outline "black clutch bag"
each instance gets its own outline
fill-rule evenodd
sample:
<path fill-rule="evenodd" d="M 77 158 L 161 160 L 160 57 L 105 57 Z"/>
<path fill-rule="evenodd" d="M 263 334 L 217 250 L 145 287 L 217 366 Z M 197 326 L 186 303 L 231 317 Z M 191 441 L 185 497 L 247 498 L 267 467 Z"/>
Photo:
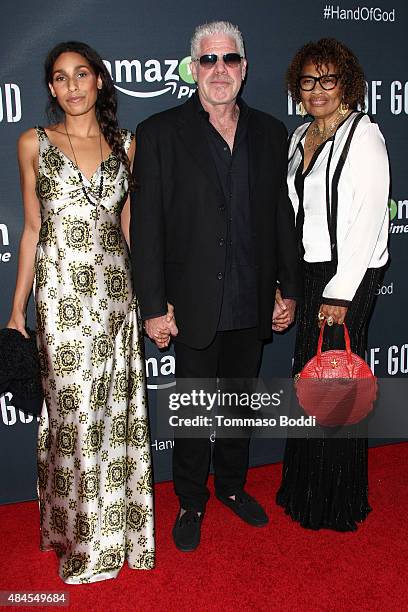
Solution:
<path fill-rule="evenodd" d="M 36 341 L 36 332 L 26 327 L 29 338 L 25 338 L 20 332 L 14 329 L 5 328 L 0 330 L 0 394 L 7 392 L 13 393 L 13 406 L 25 413 L 36 416 L 41 414 L 43 399 L 40 370 L 40 364 Z"/>

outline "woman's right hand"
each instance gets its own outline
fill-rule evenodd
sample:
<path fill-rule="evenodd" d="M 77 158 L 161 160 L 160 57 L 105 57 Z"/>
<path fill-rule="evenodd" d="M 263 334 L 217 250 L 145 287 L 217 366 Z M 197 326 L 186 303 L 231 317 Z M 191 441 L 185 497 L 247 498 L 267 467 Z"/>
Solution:
<path fill-rule="evenodd" d="M 25 325 L 25 316 L 22 314 L 12 314 L 12 315 L 9 321 L 6 326 L 6 327 L 10 329 L 14 329 L 20 332 L 24 337 L 28 339 L 29 335 L 26 330 Z"/>

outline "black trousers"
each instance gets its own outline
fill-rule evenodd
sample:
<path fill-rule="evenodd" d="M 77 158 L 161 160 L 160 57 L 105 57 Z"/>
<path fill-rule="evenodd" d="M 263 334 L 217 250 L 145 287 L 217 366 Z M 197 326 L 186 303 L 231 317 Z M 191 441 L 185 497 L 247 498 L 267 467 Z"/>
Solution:
<path fill-rule="evenodd" d="M 218 332 L 210 345 L 204 349 L 194 349 L 182 343 L 175 342 L 176 364 L 176 377 L 178 381 L 184 378 L 225 379 L 252 379 L 257 377 L 260 365 L 263 343 L 257 338 L 257 327 L 248 329 Z M 210 493 L 206 485 L 211 459 L 211 443 L 209 437 L 192 439 L 176 437 L 174 442 L 173 459 L 173 481 L 176 494 L 179 498 L 181 507 L 203 512 Z M 215 479 L 216 492 L 223 495 L 231 495 L 244 488 L 248 466 L 249 442 L 250 438 L 247 433 L 243 438 L 217 438 L 214 444 L 213 462 Z"/>

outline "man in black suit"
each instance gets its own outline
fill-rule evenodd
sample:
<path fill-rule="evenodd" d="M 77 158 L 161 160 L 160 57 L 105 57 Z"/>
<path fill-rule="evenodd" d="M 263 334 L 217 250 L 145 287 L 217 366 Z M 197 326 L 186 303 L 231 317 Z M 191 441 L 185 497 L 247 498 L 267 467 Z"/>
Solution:
<path fill-rule="evenodd" d="M 282 330 L 293 321 L 299 278 L 293 210 L 288 199 L 286 183 L 287 156 L 286 131 L 283 124 L 267 114 L 248 107 L 238 95 L 247 69 L 242 36 L 237 27 L 227 22 L 215 22 L 197 27 L 191 42 L 191 70 L 199 89 L 185 104 L 150 117 L 138 126 L 134 173 L 137 189 L 132 201 L 131 230 L 132 260 L 135 287 L 147 335 L 161 348 L 168 345 L 170 336 L 175 338 L 176 378 L 249 379 L 258 376 L 263 341 L 271 336 L 271 329 Z M 176 438 L 173 457 L 174 487 L 181 503 L 173 530 L 173 538 L 179 550 L 192 551 L 199 545 L 201 524 L 209 494 L 206 484 L 210 461 L 210 443 L 208 439 Z M 261 506 L 244 489 L 248 464 L 249 435 L 238 438 L 216 438 L 213 457 L 216 497 L 250 525 L 264 526 L 269 519 Z M 281 289 L 275 304 L 277 281 Z"/>

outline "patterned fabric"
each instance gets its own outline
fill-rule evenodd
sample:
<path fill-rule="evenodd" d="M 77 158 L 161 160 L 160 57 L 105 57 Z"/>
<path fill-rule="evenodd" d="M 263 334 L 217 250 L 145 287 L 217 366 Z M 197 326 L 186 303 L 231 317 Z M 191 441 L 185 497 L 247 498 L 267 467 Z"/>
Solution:
<path fill-rule="evenodd" d="M 142 342 L 137 303 L 132 290 L 129 253 L 120 227 L 120 215 L 127 197 L 128 185 L 124 167 L 112 152 L 104 163 L 104 178 L 102 198 L 98 206 L 91 206 L 83 193 L 76 165 L 49 141 L 43 128 L 37 127 L 40 148 L 37 193 L 41 206 L 42 223 L 35 261 L 35 293 L 38 335 L 45 403 L 40 421 L 38 445 L 38 480 L 41 520 L 41 550 L 55 550 L 60 558 L 59 574 L 66 583 L 92 582 L 116 577 L 125 560 L 132 568 L 151 569 L 154 565 L 152 478 Z M 94 201 L 98 200 L 101 166 L 88 181 L 84 176 L 85 185 Z M 132 137 L 130 132 L 123 130 L 124 147 L 128 150 Z"/>

